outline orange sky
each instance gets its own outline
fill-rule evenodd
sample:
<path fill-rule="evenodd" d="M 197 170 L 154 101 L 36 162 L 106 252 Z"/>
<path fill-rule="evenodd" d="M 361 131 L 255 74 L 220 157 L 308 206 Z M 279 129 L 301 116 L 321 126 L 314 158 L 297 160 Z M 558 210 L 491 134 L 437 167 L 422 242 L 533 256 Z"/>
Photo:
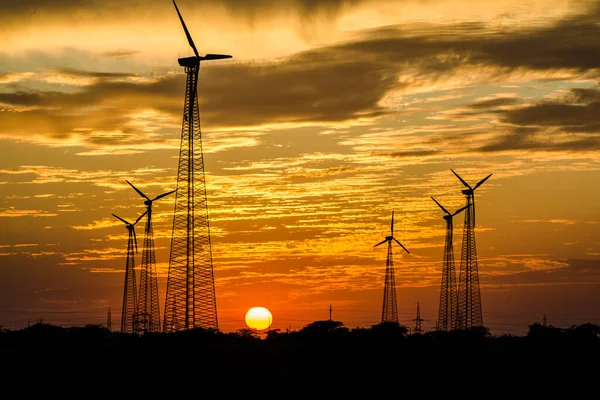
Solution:
<path fill-rule="evenodd" d="M 273 6 L 261 1 L 178 1 L 200 53 L 232 53 L 233 59 L 209 62 L 201 69 L 199 87 L 219 324 L 226 332 L 244 327 L 244 315 L 251 306 L 265 306 L 273 312 L 273 328 L 297 328 L 328 316 L 331 303 L 334 317 L 350 327 L 371 325 L 380 321 L 386 250 L 372 247 L 387 236 L 392 209 L 396 212 L 396 236 L 412 253 L 395 252 L 397 293 L 401 323 L 412 326 L 418 300 L 426 330 L 434 326 L 437 317 L 445 225 L 431 195 L 451 210 L 464 205 L 460 182 L 449 172 L 451 167 L 472 184 L 493 172 L 493 176 L 477 191 L 477 239 L 484 322 L 495 333 L 522 333 L 546 312 L 549 322 L 560 326 L 599 321 L 600 264 L 598 188 L 600 181 L 600 26 L 600 8 L 596 1 L 438 1 L 283 0 Z M 20 328 L 37 319 L 64 325 L 104 323 L 109 305 L 115 327 L 120 317 L 127 231 L 110 213 L 133 220 L 145 207 L 126 179 L 152 196 L 175 188 L 185 80 L 176 58 L 191 55 L 171 1 L 26 1 L 0 4 L 4 24 L 0 28 L 0 254 L 0 325 Z M 162 316 L 174 199 L 166 198 L 156 203 L 154 220 Z M 455 259 L 460 260 L 462 218 L 455 219 Z"/>

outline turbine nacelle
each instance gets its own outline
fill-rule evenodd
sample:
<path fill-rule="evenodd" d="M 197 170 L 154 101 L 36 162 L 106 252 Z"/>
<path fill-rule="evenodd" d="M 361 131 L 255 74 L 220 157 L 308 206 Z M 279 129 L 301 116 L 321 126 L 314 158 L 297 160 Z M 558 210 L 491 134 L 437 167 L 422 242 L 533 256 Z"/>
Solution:
<path fill-rule="evenodd" d="M 201 61 L 210 60 L 214 60 L 232 58 L 232 55 L 214 54 L 207 54 L 204 56 L 195 56 L 180 58 L 178 60 L 179 65 L 183 67 L 197 67 Z"/>

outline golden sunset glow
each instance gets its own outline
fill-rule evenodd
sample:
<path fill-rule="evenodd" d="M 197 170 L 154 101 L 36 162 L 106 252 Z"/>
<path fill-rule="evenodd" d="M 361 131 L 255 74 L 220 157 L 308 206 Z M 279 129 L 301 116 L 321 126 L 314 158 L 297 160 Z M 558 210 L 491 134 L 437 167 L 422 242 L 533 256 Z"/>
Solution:
<path fill-rule="evenodd" d="M 197 82 L 219 330 L 232 331 L 246 327 L 242 315 L 255 304 L 267 304 L 277 318 L 271 329 L 299 328 L 315 320 L 327 320 L 331 304 L 335 318 L 350 327 L 367 326 L 380 322 L 386 265 L 386 246 L 372 247 L 389 235 L 391 211 L 395 211 L 395 236 L 411 253 L 393 250 L 399 322 L 412 327 L 418 301 L 425 330 L 434 328 L 438 317 L 445 232 L 443 214 L 430 196 L 452 211 L 465 205 L 464 188 L 450 168 L 470 183 L 493 174 L 477 191 L 476 239 L 483 319 L 494 334 L 527 332 L 527 325 L 547 314 L 551 323 L 567 326 L 600 319 L 600 6 L 597 0 L 364 0 L 282 1 L 177 0 L 199 52 L 231 54 L 234 58 L 203 63 Z M 176 188 L 186 76 L 177 59 L 192 54 L 171 0 L 43 1 L 0 1 L 0 325 L 21 328 L 37 318 L 66 326 L 105 322 L 108 306 L 118 321 L 122 305 L 128 231 L 111 213 L 132 221 L 146 209 L 126 179 L 147 193 L 163 193 Z M 167 197 L 154 205 L 153 216 L 160 314 L 164 313 L 175 198 Z M 453 238 L 458 282 L 464 218 L 455 217 Z"/>
<path fill-rule="evenodd" d="M 273 320 L 271 312 L 267 309 L 263 307 L 253 307 L 247 311 L 245 317 L 245 321 L 248 327 L 253 329 L 260 330 L 264 330 L 269 328 Z"/>

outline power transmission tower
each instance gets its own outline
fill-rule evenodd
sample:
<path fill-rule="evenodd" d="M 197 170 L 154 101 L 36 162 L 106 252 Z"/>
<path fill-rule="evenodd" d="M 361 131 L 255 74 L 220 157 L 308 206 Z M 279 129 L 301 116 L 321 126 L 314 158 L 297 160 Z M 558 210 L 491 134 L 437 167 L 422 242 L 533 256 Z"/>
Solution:
<path fill-rule="evenodd" d="M 438 202 L 435 198 L 431 197 L 434 202 L 440 207 L 445 214 L 443 217 L 446 222 L 446 228 L 444 254 L 442 273 L 438 319 L 436 329 L 440 329 L 446 331 L 452 330 L 455 325 L 454 315 L 456 304 L 456 281 L 453 242 L 453 217 L 471 205 L 469 205 L 461 208 L 452 214 Z"/>
<path fill-rule="evenodd" d="M 330 305 L 329 310 L 329 321 L 332 321 L 332 305 Z"/>
<path fill-rule="evenodd" d="M 455 172 L 451 170 L 467 189 L 462 190 L 467 202 L 465 212 L 460 270 L 457 300 L 456 325 L 456 329 L 466 329 L 478 326 L 483 326 L 483 320 L 480 291 L 478 272 L 478 266 L 475 237 L 475 204 L 474 191 L 488 179 L 492 174 L 481 180 L 473 188 Z"/>
<path fill-rule="evenodd" d="M 174 0 L 173 2 L 190 46 L 194 52 L 194 56 L 178 59 L 179 66 L 183 66 L 186 73 L 186 87 L 177 180 L 177 192 L 175 204 L 168 276 L 167 284 L 163 330 L 167 332 L 198 327 L 218 329 L 218 324 L 208 209 L 206 188 L 197 90 L 198 76 L 201 61 L 230 58 L 230 55 L 208 54 L 200 56 Z"/>
<path fill-rule="evenodd" d="M 388 246 L 386 264 L 386 270 L 384 292 L 383 298 L 382 317 L 381 322 L 391 322 L 398 323 L 398 317 L 396 293 L 392 246 L 392 240 L 402 247 L 408 254 L 409 252 L 394 236 L 394 212 L 392 212 L 391 229 L 390 237 L 389 235 L 381 242 L 375 245 L 375 247 L 387 242 Z"/>
<path fill-rule="evenodd" d="M 135 225 L 146 215 L 146 211 L 132 224 L 120 217 L 112 213 L 112 215 L 126 224 L 126 228 L 128 231 L 128 239 L 124 289 L 120 331 L 126 333 L 132 333 L 136 332 L 135 320 L 137 313 L 137 292 L 135 268 L 135 263 L 134 258 L 138 251 L 137 240 L 135 229 Z"/>
<path fill-rule="evenodd" d="M 416 318 L 412 320 L 417 322 L 416 323 L 414 331 L 415 334 L 421 334 L 422 332 L 422 322 L 425 320 L 421 318 L 420 313 L 420 306 L 418 301 L 417 305 L 417 309 Z"/>
<path fill-rule="evenodd" d="M 543 316 L 543 326 L 546 327 L 547 327 L 547 317 L 545 313 Z"/>
<path fill-rule="evenodd" d="M 111 311 L 110 306 L 109 305 L 108 309 L 107 320 L 107 329 L 110 331 L 112 331 Z"/>

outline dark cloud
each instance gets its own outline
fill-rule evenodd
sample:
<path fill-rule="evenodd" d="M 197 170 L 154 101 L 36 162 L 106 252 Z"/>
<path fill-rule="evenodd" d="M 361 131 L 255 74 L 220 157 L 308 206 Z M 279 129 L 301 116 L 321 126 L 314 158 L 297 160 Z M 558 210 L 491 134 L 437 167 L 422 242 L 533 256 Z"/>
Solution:
<path fill-rule="evenodd" d="M 64 75 L 68 75 L 78 77 L 103 78 L 118 78 L 131 77 L 136 75 L 125 73 L 103 72 L 88 71 L 72 68 L 61 67 L 63 68 L 52 68 L 51 70 L 59 74 Z"/>
<path fill-rule="evenodd" d="M 509 132 L 496 140 L 477 149 L 477 151 L 490 152 L 514 150 L 575 151 L 594 151 L 600 149 L 600 92 L 599 88 L 589 89 L 579 89 L 571 89 L 569 94 L 563 98 L 555 100 L 539 102 L 535 104 L 497 111 L 502 122 L 509 125 Z M 552 139 L 558 134 L 566 134 L 570 136 L 557 141 Z"/>
<path fill-rule="evenodd" d="M 484 109 L 490 109 L 499 107 L 508 106 L 514 105 L 519 103 L 521 101 L 517 98 L 511 97 L 500 97 L 491 99 L 479 101 L 475 103 L 469 105 L 468 108 L 473 109 L 479 110 Z"/>
<path fill-rule="evenodd" d="M 139 51 L 131 50 L 116 50 L 114 51 L 110 51 L 102 53 L 104 55 L 108 57 L 118 57 L 120 58 L 127 57 L 140 53 Z"/>
<path fill-rule="evenodd" d="M 552 284 L 577 284 L 581 283 L 592 284 L 600 283 L 600 260 L 586 259 L 573 259 L 567 261 L 567 267 L 544 270 L 539 270 L 527 271 L 504 275 L 482 275 L 482 283 L 486 284 L 505 285 L 519 285 Z"/>
<path fill-rule="evenodd" d="M 369 62 L 347 62 L 313 63 L 309 52 L 283 62 L 267 65 L 232 63 L 202 69 L 198 88 L 204 126 L 216 127 L 258 125 L 268 123 L 304 123 L 328 121 L 339 121 L 383 115 L 386 111 L 378 105 L 379 100 L 391 89 L 397 86 L 395 73 L 373 69 Z M 136 111 L 149 108 L 169 113 L 175 118 L 180 118 L 185 90 L 185 78 L 182 74 L 168 75 L 148 83 L 109 79 L 128 75 L 67 70 L 61 71 L 81 76 L 99 77 L 98 81 L 73 93 L 50 91 L 44 92 L 25 90 L 0 94 L 0 103 L 14 109 L 30 107 L 34 109 L 11 113 L 3 111 L 2 131 L 23 130 L 28 126 L 38 132 L 45 126 L 53 134 L 64 134 L 82 127 L 90 127 L 97 130 L 106 130 L 127 120 L 127 116 Z M 80 115 L 75 110 L 95 108 Z M 121 137 L 108 138 L 104 141 L 122 141 Z M 26 124 L 31 120 L 36 120 L 34 124 Z"/>
<path fill-rule="evenodd" d="M 436 155 L 441 153 L 441 151 L 435 150 L 416 150 L 414 151 L 406 151 L 390 153 L 389 156 L 394 157 L 398 157 L 402 158 L 407 157 L 420 157 Z"/>

